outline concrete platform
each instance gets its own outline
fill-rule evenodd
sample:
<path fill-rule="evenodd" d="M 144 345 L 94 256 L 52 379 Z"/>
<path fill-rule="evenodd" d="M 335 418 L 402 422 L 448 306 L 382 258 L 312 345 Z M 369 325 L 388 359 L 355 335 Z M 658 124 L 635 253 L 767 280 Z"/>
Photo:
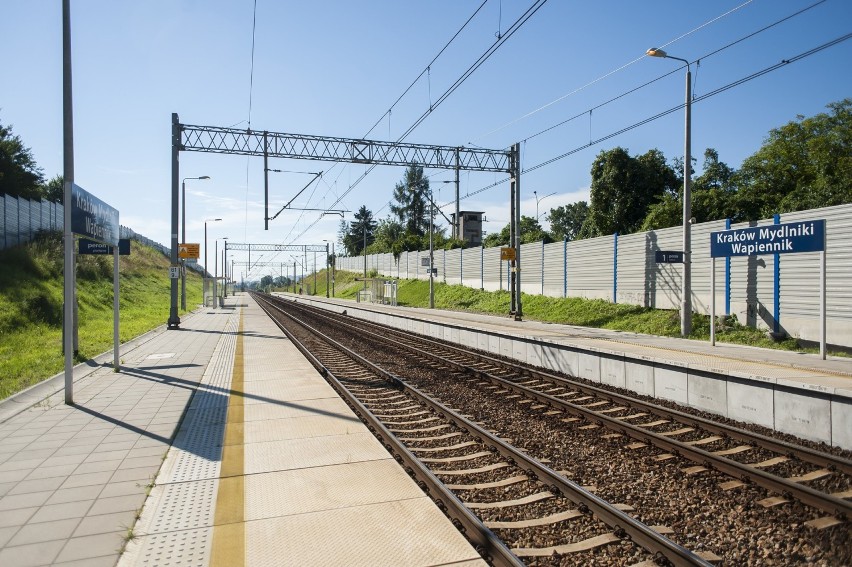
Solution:
<path fill-rule="evenodd" d="M 0 486 L 0 563 L 3 567 L 50 565 L 251 565 L 401 565 L 406 566 L 485 565 L 476 552 L 404 472 L 247 294 L 228 299 L 224 309 L 203 309 L 183 320 L 179 331 L 158 330 L 121 355 L 124 362 L 120 374 L 105 366 L 83 367 L 75 386 L 75 406 L 64 406 L 61 391 L 30 405 L 39 396 L 30 391 L 25 398 L 0 403 Z"/>
<path fill-rule="evenodd" d="M 280 294 L 289 298 L 364 319 L 509 357 L 547 369 L 558 370 L 599 383 L 628 389 L 644 395 L 670 400 L 744 422 L 754 423 L 803 438 L 852 449 L 852 359 L 833 356 L 823 361 L 816 355 L 719 343 L 714 347 L 708 342 L 528 321 L 515 321 L 511 318 L 450 311 L 388 306 L 302 295 Z"/>

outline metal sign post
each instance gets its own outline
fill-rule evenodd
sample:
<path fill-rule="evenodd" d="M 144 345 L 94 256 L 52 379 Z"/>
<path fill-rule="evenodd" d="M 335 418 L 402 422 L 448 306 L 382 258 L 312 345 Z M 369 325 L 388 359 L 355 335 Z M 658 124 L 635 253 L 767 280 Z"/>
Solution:
<path fill-rule="evenodd" d="M 715 257 L 747 256 L 790 253 L 820 252 L 820 355 L 823 361 L 826 357 L 826 269 L 825 265 L 826 235 L 826 221 L 821 219 L 789 223 L 714 232 L 710 233 L 711 271 L 711 345 L 715 345 Z"/>
<path fill-rule="evenodd" d="M 91 250 L 99 248 L 98 243 L 107 250 L 107 245 L 112 246 L 114 255 L 114 343 L 115 365 L 117 371 L 119 348 L 118 285 L 119 227 L 119 212 L 72 182 L 68 182 L 66 189 L 66 197 L 71 197 L 66 210 L 66 282 L 73 271 L 73 246 L 72 241 L 75 234 L 84 236 L 94 240 L 95 246 L 86 247 Z M 70 330 L 68 326 L 73 308 L 72 303 L 68 301 L 68 291 L 66 283 L 66 303 L 65 307 L 66 335 L 65 402 L 69 405 L 73 404 L 73 369 L 69 350 Z M 67 249 L 72 245 L 71 264 L 67 258 Z"/>

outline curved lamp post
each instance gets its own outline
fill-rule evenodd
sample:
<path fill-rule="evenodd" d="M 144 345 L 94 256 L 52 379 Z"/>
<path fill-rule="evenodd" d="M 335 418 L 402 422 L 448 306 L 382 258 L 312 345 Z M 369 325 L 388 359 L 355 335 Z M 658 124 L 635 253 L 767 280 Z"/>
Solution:
<path fill-rule="evenodd" d="M 683 257 L 682 280 L 681 316 L 681 335 L 685 337 L 691 333 L 692 325 L 691 274 L 691 158 L 691 78 L 690 62 L 685 59 L 668 55 L 664 50 L 657 48 L 651 48 L 645 53 L 650 56 L 673 59 L 684 62 L 686 67 L 685 128 L 685 143 L 683 173 L 684 182 L 683 193 Z"/>
<path fill-rule="evenodd" d="M 217 222 L 223 220 L 220 218 L 214 218 L 212 219 L 205 219 L 204 224 L 204 271 L 209 274 L 208 265 L 208 258 L 207 235 L 207 222 Z M 214 303 L 215 299 L 214 297 Z M 214 306 L 215 307 L 215 302 Z"/>
<path fill-rule="evenodd" d="M 182 201 L 181 205 L 182 215 L 182 243 L 186 245 L 186 213 L 185 186 L 185 180 L 210 180 L 209 176 L 203 175 L 205 176 L 183 178 L 182 183 Z M 186 312 L 186 276 L 185 272 L 186 268 L 186 259 L 184 258 L 181 262 L 182 266 L 181 275 L 181 309 Z"/>
<path fill-rule="evenodd" d="M 539 203 L 545 199 L 556 194 L 556 192 L 553 192 L 540 198 L 537 197 L 537 192 L 533 191 L 535 199 L 536 199 L 536 220 L 537 222 L 540 216 L 539 213 Z"/>

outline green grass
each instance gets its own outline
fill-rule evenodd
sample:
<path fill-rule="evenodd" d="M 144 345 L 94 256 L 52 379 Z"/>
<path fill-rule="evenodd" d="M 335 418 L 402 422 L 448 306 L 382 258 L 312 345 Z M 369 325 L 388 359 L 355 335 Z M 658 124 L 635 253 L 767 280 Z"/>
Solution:
<path fill-rule="evenodd" d="M 616 304 L 603 300 L 591 300 L 576 298 L 559 298 L 522 294 L 524 319 L 661 336 L 680 337 L 680 311 L 648 308 L 623 304 Z M 510 296 L 508 291 L 484 291 L 457 285 L 449 285 L 434 281 L 435 308 L 507 316 L 510 310 Z M 718 318 L 716 338 L 720 342 L 795 351 L 818 352 L 816 348 L 802 346 L 793 337 L 777 342 L 767 337 L 764 331 L 738 324 L 734 317 Z M 429 280 L 398 280 L 398 305 L 423 308 L 428 307 Z M 335 297 L 353 299 L 364 283 L 355 281 L 362 274 L 336 271 Z M 689 338 L 709 341 L 710 316 L 693 313 L 693 329 Z M 325 271 L 320 271 L 317 277 L 317 295 L 325 296 Z M 845 356 L 844 351 L 830 353 Z M 313 276 L 305 279 L 313 284 Z"/>
<path fill-rule="evenodd" d="M 0 252 L 0 351 L 0 400 L 62 371 L 64 364 L 62 349 L 63 289 L 62 235 L 46 234 L 33 242 Z M 120 257 L 120 339 L 122 343 L 165 323 L 169 317 L 170 299 L 169 261 L 159 252 L 133 241 L 131 245 L 131 255 Z M 79 346 L 77 361 L 86 360 L 113 348 L 113 260 L 111 256 L 77 256 L 77 289 L 79 312 L 78 334 Z M 202 302 L 201 278 L 196 274 L 188 271 L 187 286 L 187 304 L 191 309 Z"/>

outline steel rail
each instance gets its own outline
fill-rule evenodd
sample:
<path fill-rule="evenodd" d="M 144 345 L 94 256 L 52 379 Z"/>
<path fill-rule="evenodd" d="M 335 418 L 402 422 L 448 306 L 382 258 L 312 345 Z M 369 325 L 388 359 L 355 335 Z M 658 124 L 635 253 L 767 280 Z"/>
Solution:
<path fill-rule="evenodd" d="M 574 415 L 594 422 L 698 463 L 744 481 L 751 482 L 772 491 L 798 500 L 805 504 L 845 520 L 852 517 L 852 503 L 845 500 L 761 470 L 754 467 L 644 429 L 607 415 L 516 383 L 512 381 L 440 356 L 395 341 L 394 344 L 405 348 L 412 352 L 430 357 L 455 369 L 499 384 L 529 398 L 547 404 L 556 409 L 562 409 Z M 490 357 L 477 354 L 477 358 L 484 359 L 497 366 L 508 367 L 521 374 L 532 377 L 545 376 L 564 381 L 558 377 Z M 609 400 L 634 400 L 597 388 L 578 385 L 570 381 L 565 381 L 583 391 L 588 391 Z M 461 354 L 470 355 L 468 351 L 419 336 L 417 340 L 451 350 Z M 653 406 L 654 415 L 670 418 L 674 415 L 687 415 L 677 411 Z M 753 436 L 738 429 L 746 436 L 745 441 L 763 441 L 763 436 Z M 705 421 L 700 418 L 687 416 L 697 423 Z M 334 321 L 338 324 L 354 327 L 346 322 Z M 316 314 L 331 319 L 324 312 Z M 403 332 L 393 329 L 395 333 L 405 336 Z M 788 445 L 774 439 L 774 443 Z"/>
<path fill-rule="evenodd" d="M 701 428 L 740 441 L 751 443 L 757 442 L 762 447 L 771 451 L 789 456 L 794 456 L 805 462 L 852 475 L 852 460 L 841 458 L 809 448 L 716 422 L 673 409 L 665 408 L 624 395 L 593 386 L 583 384 L 540 370 L 477 353 L 423 337 L 417 337 L 417 340 L 426 341 L 445 349 L 455 351 L 461 355 L 476 358 L 482 362 L 501 366 L 522 375 L 549 381 L 553 383 L 574 388 L 584 393 L 595 395 L 601 398 L 639 410 L 646 411 L 656 416 L 669 418 L 675 416 L 679 422 Z M 396 329 L 391 330 L 406 337 L 406 332 Z M 376 323 L 363 321 L 376 327 Z"/>
<path fill-rule="evenodd" d="M 274 316 L 270 313 L 268 308 L 274 308 L 311 332 L 315 332 L 311 328 L 280 310 L 280 308 L 262 300 L 258 294 L 252 294 L 259 305 L 298 349 L 356 413 L 372 433 L 377 436 L 384 446 L 415 480 L 463 535 L 472 542 L 478 553 L 490 563 L 499 567 L 520 567 L 524 565 L 494 533 L 488 528 L 412 453 L 347 389 L 343 385 L 339 379 L 326 367 Z M 394 384 L 398 387 L 401 382 L 397 380 Z M 343 351 L 350 356 L 348 349 Z"/>
<path fill-rule="evenodd" d="M 432 339 L 362 319 L 358 320 L 366 325 L 381 328 L 399 335 L 430 343 L 444 349 L 455 351 L 464 356 L 476 358 L 482 362 L 508 368 L 519 374 L 569 386 L 585 393 L 603 398 L 615 403 L 623 404 L 635 409 L 649 412 L 659 417 L 667 417 L 676 416 L 679 422 L 701 428 L 730 438 L 748 443 L 758 442 L 762 447 L 787 456 L 794 456 L 803 461 L 847 474 L 852 475 L 852 460 L 846 459 L 784 441 L 716 422 L 673 409 L 665 408 L 621 394 L 593 386 L 584 384 L 541 370 L 495 358 L 481 353 L 440 342 Z M 315 310 L 318 315 L 328 316 L 329 310 Z M 309 307 L 304 304 L 297 304 L 305 308 Z"/>
<path fill-rule="evenodd" d="M 506 458 L 522 468 L 531 479 L 543 482 L 555 495 L 563 495 L 577 504 L 581 511 L 589 511 L 614 530 L 619 537 L 626 537 L 650 553 L 663 557 L 675 565 L 699 565 L 708 567 L 712 564 L 679 545 L 622 511 L 519 450 L 432 398 L 318 330 L 279 308 L 281 313 L 344 353 L 349 357 L 430 407 L 483 443 L 490 445 Z"/>

